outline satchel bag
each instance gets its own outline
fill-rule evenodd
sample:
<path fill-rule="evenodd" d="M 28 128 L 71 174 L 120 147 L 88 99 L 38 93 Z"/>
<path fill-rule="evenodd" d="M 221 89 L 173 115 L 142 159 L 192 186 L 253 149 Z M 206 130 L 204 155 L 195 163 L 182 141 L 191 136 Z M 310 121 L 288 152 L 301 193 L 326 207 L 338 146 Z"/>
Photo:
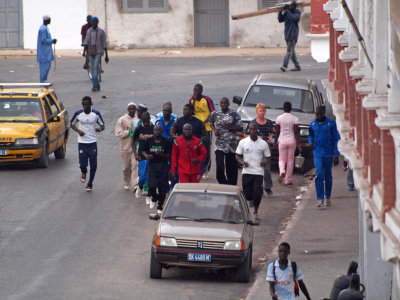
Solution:
<path fill-rule="evenodd" d="M 97 49 L 96 45 L 89 45 L 88 48 L 88 54 L 93 56 L 97 55 Z"/>
<path fill-rule="evenodd" d="M 295 157 L 295 167 L 298 168 L 302 168 L 303 164 L 304 164 L 305 158 L 304 156 L 301 156 L 300 152 L 299 155 Z"/>

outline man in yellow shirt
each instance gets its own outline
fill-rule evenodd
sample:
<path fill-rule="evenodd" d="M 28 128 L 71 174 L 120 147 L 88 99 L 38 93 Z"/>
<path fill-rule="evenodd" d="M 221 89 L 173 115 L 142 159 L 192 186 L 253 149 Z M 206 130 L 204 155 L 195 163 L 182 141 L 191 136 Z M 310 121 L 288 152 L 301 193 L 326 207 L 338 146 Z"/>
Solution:
<path fill-rule="evenodd" d="M 205 160 L 201 166 L 201 173 L 206 179 L 209 175 L 207 174 L 211 167 L 210 153 L 211 147 L 212 129 L 209 123 L 209 119 L 211 114 L 215 109 L 214 103 L 213 103 L 212 99 L 206 96 L 202 95 L 203 90 L 203 86 L 200 84 L 195 84 L 193 91 L 193 95 L 189 102 L 189 103 L 194 105 L 194 116 L 198 119 L 204 122 L 208 137 L 208 139 L 204 142 L 207 152 L 207 156 Z"/>

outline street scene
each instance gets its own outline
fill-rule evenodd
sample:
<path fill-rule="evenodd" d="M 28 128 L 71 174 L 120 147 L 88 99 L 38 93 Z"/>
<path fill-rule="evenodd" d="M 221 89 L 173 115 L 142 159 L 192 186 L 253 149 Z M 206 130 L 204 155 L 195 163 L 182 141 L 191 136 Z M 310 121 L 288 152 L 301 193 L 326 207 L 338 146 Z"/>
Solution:
<path fill-rule="evenodd" d="M 0 273 L 0 299 L 296 299 L 344 300 L 349 299 L 400 299 L 400 252 L 399 159 L 400 23 L 398 16 L 400 4 L 393 0 L 346 0 L 278 1 L 200 0 L 126 1 L 72 0 L 68 2 L 40 0 L 31 1 L 19 0 L 0 2 L 3 23 L 0 27 Z"/>
<path fill-rule="evenodd" d="M 126 113 L 126 107 L 129 102 L 146 103 L 152 115 L 161 112 L 163 101 L 171 101 L 174 113 L 181 117 L 183 106 L 191 97 L 194 84 L 201 82 L 204 87 L 204 93 L 212 98 L 219 110 L 218 100 L 225 95 L 231 100 L 234 95 L 243 96 L 249 83 L 256 74 L 276 70 L 278 65 L 275 57 L 198 57 L 184 58 L 174 57 L 130 58 L 110 55 L 110 63 L 104 66 L 102 89 L 98 94 L 92 93 L 89 79 L 80 58 L 62 57 L 57 58 L 57 69 L 49 74 L 57 95 L 72 116 L 73 112 L 81 108 L 81 97 L 88 95 L 92 97 L 93 108 L 101 112 L 106 129 L 98 135 L 98 166 L 92 193 L 87 193 L 81 181 L 78 160 L 77 133 L 71 131 L 64 160 L 56 160 L 51 154 L 48 169 L 37 169 L 33 163 L 1 166 L 2 180 L 1 213 L 2 232 L 1 249 L 2 282 L 14 282 L 1 287 L 2 298 L 30 299 L 41 298 L 53 299 L 60 295 L 65 299 L 79 298 L 83 295 L 93 299 L 105 298 L 124 299 L 132 297 L 137 299 L 153 297 L 157 299 L 170 299 L 178 297 L 184 299 L 228 299 L 245 297 L 251 284 L 235 283 L 234 272 L 219 273 L 193 269 L 171 269 L 164 271 L 162 280 L 150 280 L 149 273 L 151 241 L 156 222 L 148 218 L 148 214 L 157 210 L 150 210 L 145 204 L 145 197 L 137 199 L 132 191 L 123 190 L 122 162 L 119 151 L 119 140 L 114 133 L 115 125 L 119 117 Z M 296 206 L 296 196 L 302 194 L 300 189 L 309 185 L 310 179 L 295 171 L 292 187 L 278 184 L 279 175 L 276 166 L 272 169 L 273 196 L 264 195 L 260 207 L 260 226 L 255 226 L 252 279 L 265 263 L 265 256 L 274 246 Z M 9 73 L 0 81 L 19 82 L 23 76 L 26 82 L 34 82 L 38 73 L 33 56 L 3 59 L 2 65 Z M 317 64 L 308 56 L 302 56 L 303 65 L 308 67 L 305 72 L 319 82 L 326 72 L 328 64 Z M 200 182 L 215 183 L 215 158 L 212 156 L 212 168 L 207 179 Z M 238 106 L 231 102 L 230 107 L 235 110 Z"/>

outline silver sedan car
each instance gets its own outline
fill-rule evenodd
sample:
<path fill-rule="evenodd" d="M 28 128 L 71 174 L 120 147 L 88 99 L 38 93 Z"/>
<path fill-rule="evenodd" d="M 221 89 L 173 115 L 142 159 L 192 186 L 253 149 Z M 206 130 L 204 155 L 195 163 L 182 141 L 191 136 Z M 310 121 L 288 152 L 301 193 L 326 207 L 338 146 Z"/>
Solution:
<path fill-rule="evenodd" d="M 150 278 L 162 278 L 162 268 L 181 267 L 219 269 L 235 269 L 238 282 L 248 282 L 252 259 L 253 235 L 252 225 L 258 225 L 252 220 L 248 205 L 239 186 L 201 183 L 192 184 L 188 183 L 178 183 L 174 188 L 165 204 L 153 237 L 151 250 L 150 273 Z"/>
<path fill-rule="evenodd" d="M 310 123 L 315 119 L 315 111 L 318 106 L 324 105 L 324 101 L 315 81 L 309 79 L 278 74 L 260 74 L 255 76 L 243 98 L 238 96 L 233 97 L 233 102 L 239 105 L 238 112 L 241 116 L 242 120 L 246 125 L 245 132 L 246 134 L 248 125 L 256 116 L 256 105 L 261 102 L 267 106 L 267 110 L 266 117 L 275 123 L 276 118 L 283 113 L 283 104 L 287 101 L 291 102 L 292 106 L 292 114 L 299 118 L 300 142 L 303 146 L 303 150 L 302 154 L 305 156 L 306 160 L 302 171 L 304 172 L 313 165 L 312 152 L 311 148 L 304 145 L 308 143 L 308 131 Z M 272 160 L 277 161 L 279 156 L 278 149 L 271 148 L 271 152 Z M 331 116 L 331 108 L 327 106 L 327 116 Z"/>

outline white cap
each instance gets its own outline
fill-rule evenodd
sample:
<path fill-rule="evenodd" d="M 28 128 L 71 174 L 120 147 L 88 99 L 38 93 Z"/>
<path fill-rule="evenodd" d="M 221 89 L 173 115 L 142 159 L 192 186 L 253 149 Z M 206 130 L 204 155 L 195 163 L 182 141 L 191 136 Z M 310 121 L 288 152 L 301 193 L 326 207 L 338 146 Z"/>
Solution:
<path fill-rule="evenodd" d="M 43 21 L 49 20 L 50 18 L 50 16 L 46 14 L 47 15 L 43 15 Z"/>
<path fill-rule="evenodd" d="M 127 106 L 128 109 L 130 106 L 134 106 L 137 107 L 137 104 L 133 102 L 130 102 Z"/>

